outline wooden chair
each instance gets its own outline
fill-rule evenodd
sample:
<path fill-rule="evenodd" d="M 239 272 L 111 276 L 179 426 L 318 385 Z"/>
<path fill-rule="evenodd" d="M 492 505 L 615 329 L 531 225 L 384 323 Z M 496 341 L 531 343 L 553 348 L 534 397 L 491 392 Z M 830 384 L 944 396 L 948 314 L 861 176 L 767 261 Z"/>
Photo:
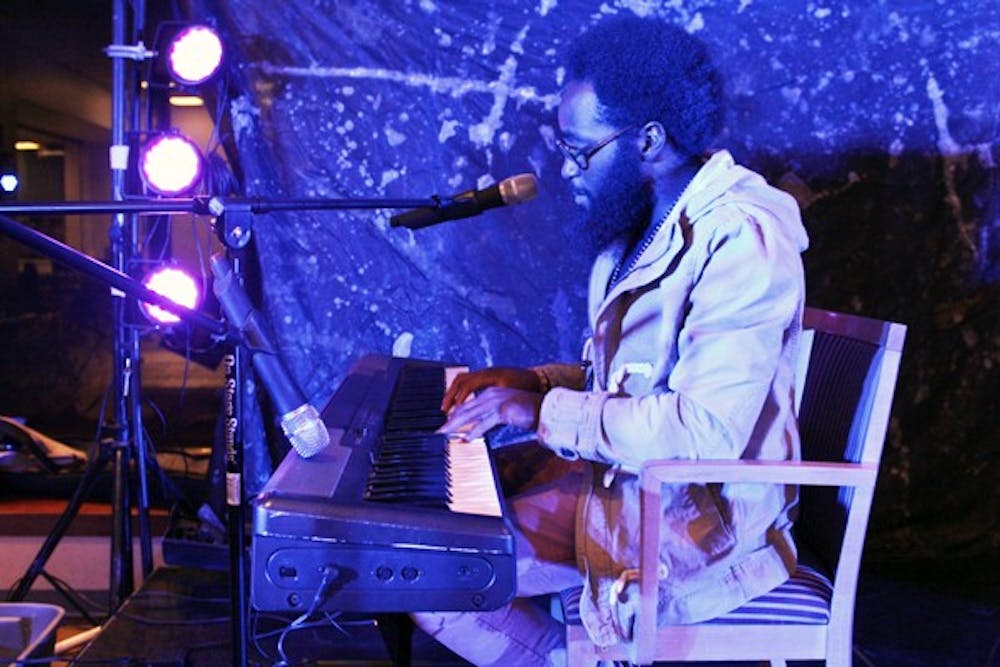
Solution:
<path fill-rule="evenodd" d="M 598 660 L 651 664 L 655 661 L 769 661 L 773 665 L 784 665 L 786 660 L 824 660 L 832 667 L 851 665 L 853 613 L 862 549 L 906 331 L 904 325 L 808 308 L 804 318 L 804 380 L 799 417 L 803 462 L 650 460 L 641 468 L 641 509 L 640 604 L 632 643 L 602 650 L 593 646 L 578 618 L 579 588 L 562 594 L 570 666 L 592 665 Z M 800 484 L 800 512 L 794 529 L 800 557 L 799 567 L 788 582 L 726 615 L 702 624 L 656 627 L 658 520 L 661 485 L 691 482 Z"/>

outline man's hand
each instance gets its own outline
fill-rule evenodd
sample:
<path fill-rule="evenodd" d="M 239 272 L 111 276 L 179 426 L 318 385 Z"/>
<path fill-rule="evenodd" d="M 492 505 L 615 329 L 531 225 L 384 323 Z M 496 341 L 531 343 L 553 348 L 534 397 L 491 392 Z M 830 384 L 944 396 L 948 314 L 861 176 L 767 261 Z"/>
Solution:
<path fill-rule="evenodd" d="M 541 388 L 538 377 L 534 371 L 528 369 L 504 367 L 495 367 L 458 375 L 447 390 L 443 398 L 441 408 L 443 412 L 448 413 L 456 406 L 461 405 L 472 395 L 488 387 L 497 387 L 517 389 L 532 392 L 539 392 Z"/>
<path fill-rule="evenodd" d="M 533 430 L 537 428 L 543 395 L 535 391 L 505 387 L 493 386 L 482 391 L 473 399 L 455 406 L 449 413 L 448 421 L 438 430 L 443 433 L 460 433 L 469 439 L 479 438 L 491 428 L 499 424 L 510 424 L 528 430 Z"/>

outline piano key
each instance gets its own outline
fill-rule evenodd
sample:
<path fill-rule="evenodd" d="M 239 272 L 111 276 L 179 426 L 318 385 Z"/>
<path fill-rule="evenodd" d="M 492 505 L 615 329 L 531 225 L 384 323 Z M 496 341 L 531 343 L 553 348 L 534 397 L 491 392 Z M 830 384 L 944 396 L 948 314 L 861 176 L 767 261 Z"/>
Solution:
<path fill-rule="evenodd" d="M 493 477 L 488 448 L 483 438 L 468 440 L 460 438 L 449 438 L 447 447 L 449 463 L 448 467 L 451 477 L 450 488 L 453 500 L 448 504 L 452 511 L 498 517 L 503 516 Z"/>
<path fill-rule="evenodd" d="M 434 368 L 406 367 L 401 372 L 385 418 L 385 425 L 369 478 L 367 498 L 371 500 L 400 502 L 408 487 L 413 490 L 414 500 L 418 499 L 417 487 L 405 486 L 427 478 L 421 474 L 432 473 L 444 484 L 449 496 L 448 507 L 453 512 L 501 517 L 502 512 L 486 444 L 482 439 L 470 442 L 434 433 L 447 419 L 439 409 L 447 385 L 465 368 Z M 389 488 L 393 489 L 394 495 L 379 492 Z"/>

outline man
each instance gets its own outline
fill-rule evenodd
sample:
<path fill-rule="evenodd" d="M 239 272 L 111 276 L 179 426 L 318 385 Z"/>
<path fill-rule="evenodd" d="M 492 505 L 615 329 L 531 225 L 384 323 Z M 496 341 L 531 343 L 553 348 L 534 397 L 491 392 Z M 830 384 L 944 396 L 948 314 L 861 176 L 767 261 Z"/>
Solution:
<path fill-rule="evenodd" d="M 800 253 L 808 244 L 795 201 L 721 152 L 701 160 L 721 123 L 720 84 L 703 45 L 682 30 L 661 22 L 629 16 L 604 20 L 572 44 L 558 116 L 564 175 L 588 217 L 586 232 L 601 250 L 591 270 L 588 313 L 592 334 L 584 352 L 584 364 L 550 364 L 531 369 L 491 368 L 459 377 L 444 398 L 450 418 L 443 431 L 465 430 L 471 438 L 504 423 L 538 431 L 538 444 L 574 462 L 566 473 L 508 499 L 518 558 L 518 599 L 500 610 L 478 614 L 416 614 L 417 624 L 475 664 L 542 665 L 565 662 L 562 628 L 526 597 L 584 584 L 580 613 L 591 638 L 601 646 L 630 640 L 637 596 L 639 467 L 649 459 L 794 459 L 799 456 L 793 381 L 804 295 Z M 783 582 L 795 568 L 796 552 L 789 531 L 796 490 L 781 486 L 692 484 L 666 488 L 662 514 L 659 622 L 694 623 L 723 614 Z"/>

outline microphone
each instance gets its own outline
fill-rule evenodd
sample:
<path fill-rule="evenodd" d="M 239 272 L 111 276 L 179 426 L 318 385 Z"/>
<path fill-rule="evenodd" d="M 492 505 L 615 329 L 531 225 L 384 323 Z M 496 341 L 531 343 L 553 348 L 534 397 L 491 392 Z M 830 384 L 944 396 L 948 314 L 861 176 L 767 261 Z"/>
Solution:
<path fill-rule="evenodd" d="M 452 198 L 443 200 L 438 207 L 417 208 L 391 217 L 389 222 L 392 227 L 405 227 L 411 229 L 418 229 L 447 221 L 471 217 L 493 208 L 516 204 L 533 198 L 537 195 L 538 189 L 536 178 L 531 174 L 525 173 L 507 178 L 492 186 L 481 190 L 470 190 L 456 194 Z"/>
<path fill-rule="evenodd" d="M 243 333 L 247 344 L 251 349 L 253 366 L 267 390 L 280 417 L 280 427 L 298 454 L 304 458 L 312 457 L 324 449 L 330 442 L 329 433 L 316 408 L 309 403 L 279 357 L 271 332 L 261 312 L 253 308 L 247 294 L 235 276 L 230 262 L 224 255 L 216 254 L 211 257 L 211 267 L 215 277 L 213 290 L 230 324 Z"/>

